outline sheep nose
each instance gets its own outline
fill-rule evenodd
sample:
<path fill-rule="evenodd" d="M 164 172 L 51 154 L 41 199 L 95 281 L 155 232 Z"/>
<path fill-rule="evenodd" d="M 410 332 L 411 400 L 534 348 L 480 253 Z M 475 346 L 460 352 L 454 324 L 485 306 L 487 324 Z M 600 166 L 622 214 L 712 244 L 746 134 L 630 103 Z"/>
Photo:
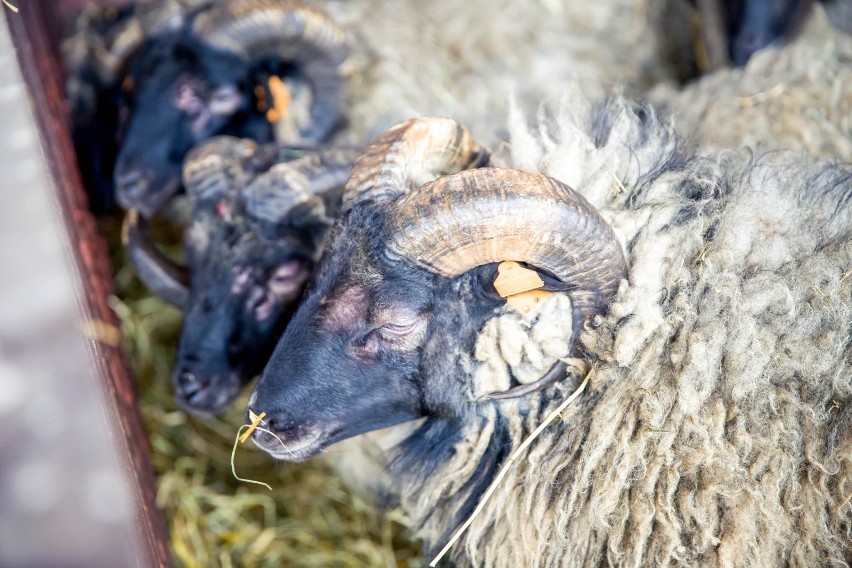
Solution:
<path fill-rule="evenodd" d="M 291 427 L 290 421 L 282 417 L 273 417 L 267 420 L 267 424 L 270 430 L 280 435 L 285 433 L 292 428 Z"/>
<path fill-rule="evenodd" d="M 148 182 L 141 170 L 135 169 L 118 174 L 116 178 L 116 183 L 127 196 L 133 199 L 139 198 L 146 190 L 148 186 Z"/>
<path fill-rule="evenodd" d="M 261 425 L 265 430 L 269 430 L 279 437 L 285 437 L 288 432 L 293 430 L 294 426 L 293 422 L 282 415 L 278 414 L 265 414 Z M 246 412 L 246 421 L 249 425 L 254 422 L 252 416 L 258 417 L 261 413 L 256 411 L 249 407 Z M 270 437 L 267 433 L 258 432 L 260 436 L 266 438 Z"/>

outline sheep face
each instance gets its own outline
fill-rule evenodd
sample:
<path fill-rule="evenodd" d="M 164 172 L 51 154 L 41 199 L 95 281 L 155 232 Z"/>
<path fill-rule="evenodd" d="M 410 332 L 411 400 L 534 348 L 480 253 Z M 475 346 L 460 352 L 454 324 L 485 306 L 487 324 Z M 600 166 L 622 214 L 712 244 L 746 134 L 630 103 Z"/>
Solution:
<path fill-rule="evenodd" d="M 477 415 L 475 393 L 486 390 L 475 384 L 482 375 L 476 372 L 476 338 L 504 304 L 493 286 L 496 262 L 512 258 L 540 269 L 555 288 L 568 291 L 570 303 L 567 344 L 571 346 L 582 324 L 601 309 L 615 292 L 625 270 L 623 254 L 610 228 L 584 199 L 554 179 L 515 170 L 480 167 L 491 159 L 464 127 L 448 118 L 408 120 L 380 135 L 355 162 L 344 196 L 344 215 L 314 277 L 315 282 L 284 335 L 257 386 L 250 403 L 250 412 L 266 412 L 270 433 L 258 431 L 253 435 L 261 447 L 279 459 L 300 460 L 316 454 L 328 444 L 357 434 L 425 416 L 453 419 Z M 561 363 L 534 384 L 516 386 L 487 398 L 522 396 L 565 376 Z"/>
<path fill-rule="evenodd" d="M 190 412 L 217 413 L 234 400 L 245 384 L 263 367 L 292 312 L 321 249 L 327 231 L 340 206 L 342 186 L 350 170 L 355 151 L 343 149 L 328 150 L 289 160 L 279 156 L 276 145 L 259 146 L 250 140 L 218 136 L 189 153 L 183 177 L 193 207 L 192 220 L 184 236 L 187 270 L 171 266 L 146 239 L 144 218 L 129 213 L 125 237 L 130 256 L 144 282 L 166 300 L 186 310 L 173 379 L 179 403 Z M 178 277 L 187 271 L 190 277 Z"/>
<path fill-rule="evenodd" d="M 298 461 L 314 456 L 330 444 L 358 434 L 426 416 L 447 416 L 463 412 L 472 404 L 467 396 L 470 366 L 466 363 L 478 330 L 502 302 L 491 285 L 494 266 L 480 268 L 456 279 L 442 278 L 409 263 L 387 259 L 384 244 L 385 219 L 381 213 L 356 206 L 338 230 L 315 275 L 315 284 L 304 298 L 284 334 L 254 392 L 250 406 L 254 412 L 266 411 L 268 426 L 281 440 L 262 432 L 255 433 L 255 441 L 275 458 Z"/>
<path fill-rule="evenodd" d="M 117 115 L 119 148 L 114 160 L 112 148 L 87 150 L 82 153 L 93 158 L 92 170 L 111 173 L 119 204 L 150 217 L 180 186 L 180 166 L 185 155 L 195 144 L 221 133 L 267 142 L 275 138 L 279 143 L 309 147 L 327 138 L 338 123 L 349 66 L 345 35 L 322 11 L 294 2 L 279 3 L 262 0 L 236 0 L 224 3 L 205 3 L 192 9 L 180 3 L 145 4 L 116 20 L 106 33 L 96 27 L 96 37 L 82 43 L 94 54 L 92 64 L 83 66 L 84 75 L 91 78 L 106 95 L 88 103 L 105 109 L 87 109 L 88 121 L 101 114 Z M 107 126 L 88 126 L 81 120 L 79 145 L 102 145 L 103 139 L 85 140 L 86 132 L 102 133 Z M 121 92 L 120 100 L 111 94 Z"/>
<path fill-rule="evenodd" d="M 200 142 L 217 134 L 237 133 L 262 141 L 272 140 L 272 126 L 253 107 L 257 102 L 247 94 L 251 82 L 244 64 L 233 54 L 212 49 L 189 38 L 177 38 L 172 40 L 152 42 L 149 50 L 143 49 L 140 57 L 135 60 L 125 81 L 127 85 L 139 85 L 128 93 L 127 101 L 121 112 L 127 118 L 126 133 L 117 158 L 114 178 L 119 203 L 126 208 L 136 208 L 146 215 L 151 215 L 179 188 L 182 162 L 187 152 Z"/>
<path fill-rule="evenodd" d="M 234 400 L 247 382 L 259 372 L 268 358 L 290 315 L 311 269 L 317 245 L 303 234 L 291 233 L 273 241 L 262 239 L 252 230 L 238 224 L 213 223 L 196 220 L 187 240 L 188 264 L 192 275 L 173 379 L 178 402 L 189 411 L 203 413 L 218 413 Z"/>

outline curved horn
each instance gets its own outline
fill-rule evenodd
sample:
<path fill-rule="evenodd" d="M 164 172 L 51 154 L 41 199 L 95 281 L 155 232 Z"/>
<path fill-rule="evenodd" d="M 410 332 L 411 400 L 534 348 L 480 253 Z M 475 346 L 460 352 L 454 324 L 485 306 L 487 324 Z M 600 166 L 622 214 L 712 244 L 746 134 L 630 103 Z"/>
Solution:
<path fill-rule="evenodd" d="M 354 161 L 359 152 L 354 149 L 330 149 L 287 162 L 277 164 L 253 180 L 242 194 L 245 210 L 264 232 L 269 231 L 274 235 L 278 225 L 292 212 L 298 210 L 299 215 L 287 220 L 297 227 L 317 223 L 328 225 L 331 221 L 326 214 L 325 202 L 330 193 L 343 186 L 348 178 Z"/>
<path fill-rule="evenodd" d="M 171 261 L 160 254 L 149 240 L 147 222 L 136 210 L 132 209 L 127 213 L 122 229 L 122 241 L 134 266 L 140 278 L 149 289 L 161 297 L 167 302 L 181 308 L 186 306 L 188 295 L 187 283 L 189 279 L 186 270 Z"/>
<path fill-rule="evenodd" d="M 255 172 L 266 168 L 275 157 L 276 149 L 272 146 L 260 146 L 250 139 L 244 139 L 228 136 L 217 136 L 191 150 L 184 161 L 183 172 L 183 183 L 188 194 L 195 199 L 214 198 L 224 195 L 235 194 L 246 186 Z"/>
<path fill-rule="evenodd" d="M 508 260 L 523 262 L 550 273 L 567 285 L 574 318 L 572 345 L 586 321 L 603 310 L 615 294 L 626 273 L 626 262 L 621 248 L 611 228 L 584 198 L 562 183 L 543 175 L 508 169 L 485 168 L 465 171 L 438 179 L 403 197 L 395 203 L 391 218 L 389 252 L 391 256 L 403 258 L 446 277 L 454 277 L 478 266 Z"/>
<path fill-rule="evenodd" d="M 187 9 L 177 0 L 168 0 L 162 3 L 142 3 L 134 9 L 133 16 L 122 22 L 102 40 L 100 34 L 95 34 L 96 38 L 93 47 L 96 71 L 100 80 L 107 84 L 118 80 L 120 74 L 125 67 L 128 60 L 148 37 L 171 30 L 178 29 L 184 22 Z"/>
<path fill-rule="evenodd" d="M 348 69 L 346 64 L 349 54 L 344 32 L 322 11 L 292 1 L 270 0 L 235 0 L 199 14 L 193 24 L 193 31 L 202 40 L 215 47 L 235 53 L 246 59 L 255 59 L 265 56 L 275 56 L 299 66 L 312 88 L 313 96 L 309 124 L 303 127 L 300 136 L 306 141 L 319 141 L 325 138 L 338 121 Z"/>
<path fill-rule="evenodd" d="M 440 176 L 487 165 L 490 158 L 488 151 L 478 145 L 470 132 L 457 121 L 447 118 L 421 118 L 407 121 L 396 126 L 379 135 L 356 161 L 344 194 L 344 211 L 350 209 L 355 203 L 370 199 L 379 202 L 392 200 Z"/>

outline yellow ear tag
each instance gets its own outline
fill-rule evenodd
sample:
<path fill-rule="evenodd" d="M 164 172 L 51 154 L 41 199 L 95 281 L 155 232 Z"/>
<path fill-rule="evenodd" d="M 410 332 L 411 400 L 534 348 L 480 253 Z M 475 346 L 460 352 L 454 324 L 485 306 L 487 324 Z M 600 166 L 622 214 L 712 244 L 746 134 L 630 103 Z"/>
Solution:
<path fill-rule="evenodd" d="M 267 111 L 266 116 L 268 122 L 273 123 L 277 122 L 284 117 L 287 113 L 292 100 L 291 95 L 284 82 L 280 77 L 274 75 L 269 78 L 268 83 L 269 91 L 272 97 L 272 107 Z"/>
<path fill-rule="evenodd" d="M 507 305 L 522 315 L 527 316 L 537 308 L 546 298 L 550 296 L 553 292 L 541 290 L 533 290 L 521 293 L 510 296 L 506 298 Z"/>
<path fill-rule="evenodd" d="M 538 289 L 545 285 L 537 272 L 520 266 L 517 262 L 505 261 L 498 266 L 498 275 L 494 282 L 494 287 L 500 296 L 506 298 L 507 304 L 522 315 L 527 315 L 548 296 L 552 293 Z"/>

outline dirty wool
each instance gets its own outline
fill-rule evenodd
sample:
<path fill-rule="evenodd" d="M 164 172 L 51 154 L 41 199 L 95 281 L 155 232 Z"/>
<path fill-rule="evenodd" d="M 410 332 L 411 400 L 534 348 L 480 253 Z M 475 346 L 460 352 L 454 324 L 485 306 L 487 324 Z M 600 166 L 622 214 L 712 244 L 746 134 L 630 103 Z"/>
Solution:
<path fill-rule="evenodd" d="M 604 104 L 592 104 L 576 88 L 534 118 L 515 111 L 511 118 L 512 147 L 504 162 L 550 175 L 581 191 L 611 223 L 624 246 L 630 270 L 609 313 L 588 326 L 580 338 L 596 373 L 584 396 L 532 444 L 450 555 L 459 566 L 733 566 L 848 566 L 852 559 L 852 382 L 852 174 L 848 169 L 807 160 L 800 153 L 732 151 L 702 154 L 683 149 L 669 123 L 659 120 L 651 109 L 614 97 Z M 574 379 L 537 397 L 482 405 L 447 433 L 445 446 L 435 439 L 428 454 L 410 455 L 403 444 L 394 466 L 402 502 L 431 551 L 440 548 L 464 516 L 461 512 L 493 473 L 495 443 L 505 457 L 577 386 Z M 514 365 L 499 348 L 490 350 L 496 361 L 471 363 L 501 370 Z M 482 381 L 482 371 L 466 380 Z M 501 325 L 488 323 L 482 334 Z"/>
<path fill-rule="evenodd" d="M 790 45 L 760 52 L 742 69 L 726 69 L 705 77 L 680 90 L 670 85 L 660 85 L 651 91 L 650 98 L 675 116 L 677 130 L 685 137 L 706 147 L 725 148 L 747 146 L 759 152 L 781 149 L 801 151 L 813 156 L 852 162 L 852 35 L 836 30 L 818 4 L 800 37 Z"/>

